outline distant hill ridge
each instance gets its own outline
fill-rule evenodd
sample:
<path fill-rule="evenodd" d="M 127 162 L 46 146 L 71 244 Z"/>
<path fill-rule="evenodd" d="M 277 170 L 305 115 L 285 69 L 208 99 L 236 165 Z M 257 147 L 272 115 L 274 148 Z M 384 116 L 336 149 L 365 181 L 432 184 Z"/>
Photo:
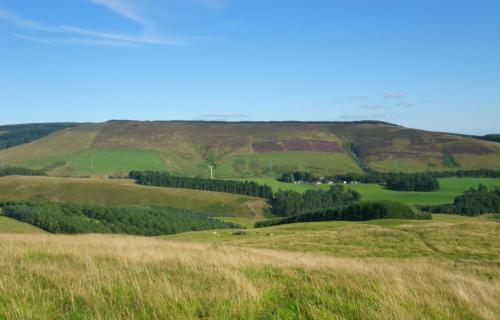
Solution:
<path fill-rule="evenodd" d="M 247 121 L 235 122 L 213 121 L 149 121 L 114 120 L 103 123 L 83 124 L 60 129 L 34 141 L 0 151 L 0 165 L 20 166 L 37 169 L 44 169 L 53 175 L 76 176 L 101 176 L 114 175 L 121 176 L 132 170 L 149 170 L 168 171 L 178 175 L 209 177 L 208 165 L 214 166 L 215 176 L 221 178 L 275 177 L 286 171 L 304 170 L 320 175 L 362 172 L 366 168 L 382 171 L 397 171 L 410 172 L 481 168 L 500 169 L 500 144 L 467 136 L 407 128 L 394 124 L 378 121 L 331 122 L 327 121 L 279 121 L 259 122 Z"/>
<path fill-rule="evenodd" d="M 227 121 L 219 120 L 221 121 L 211 120 L 151 120 L 147 121 L 143 121 L 141 122 L 170 123 L 184 123 L 197 124 L 195 123 L 208 124 L 212 123 L 215 124 L 382 124 L 386 125 L 399 126 L 399 125 L 387 122 L 375 120 L 344 121 L 300 121 L 294 120 L 272 121 Z M 106 123 L 121 122 L 139 122 L 136 120 L 126 120 L 114 119 L 106 122 Z"/>
<path fill-rule="evenodd" d="M 8 148 L 27 143 L 38 139 L 48 135 L 54 132 L 67 128 L 74 127 L 80 125 L 77 123 L 40 123 L 36 124 L 24 124 L 8 125 L 0 126 L 0 149 Z"/>

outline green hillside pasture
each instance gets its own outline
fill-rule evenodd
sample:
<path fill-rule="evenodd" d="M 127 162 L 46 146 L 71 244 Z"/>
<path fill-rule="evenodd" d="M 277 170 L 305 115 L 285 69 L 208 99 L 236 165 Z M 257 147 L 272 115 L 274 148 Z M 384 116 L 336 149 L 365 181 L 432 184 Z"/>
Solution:
<path fill-rule="evenodd" d="M 443 164 L 443 160 L 439 158 L 430 158 L 422 160 L 417 158 L 400 158 L 395 157 L 391 159 L 369 161 L 368 167 L 373 170 L 377 171 L 388 172 L 392 171 L 395 172 L 404 172 L 409 173 L 413 172 L 434 171 L 443 171 L 452 169 Z"/>
<path fill-rule="evenodd" d="M 56 167 L 64 164 L 65 160 L 83 152 L 89 148 L 98 134 L 99 128 L 95 125 L 83 125 L 79 127 L 58 131 L 50 135 L 34 141 L 11 148 L 0 150 L 0 162 L 2 165 L 26 167 L 36 169 L 44 169 L 48 167 Z"/>
<path fill-rule="evenodd" d="M 407 220 L 389 219 L 360 222 L 336 221 L 299 223 L 254 229 L 245 229 L 245 235 L 235 235 L 234 231 L 220 230 L 216 233 L 206 231 L 200 232 L 191 232 L 162 237 L 162 239 L 214 243 L 223 244 L 229 246 L 237 246 L 290 251 L 313 252 L 344 257 L 383 257 L 402 258 L 435 257 L 451 259 L 478 259 L 483 262 L 490 261 L 500 258 L 500 251 L 487 244 L 500 243 L 500 223 L 484 219 L 468 217 L 464 218 L 451 215 L 438 215 L 434 220 Z"/>
<path fill-rule="evenodd" d="M 166 166 L 156 151 L 135 149 L 91 149 L 77 155 L 77 156 L 67 159 L 66 167 L 73 168 L 74 174 L 111 174 L 121 170 L 122 174 L 132 170 L 143 170 L 166 171 Z"/>
<path fill-rule="evenodd" d="M 197 190 L 153 187 L 140 186 L 128 180 L 90 179 L 43 177 L 10 176 L 0 178 L 0 200 L 45 200 L 55 202 L 80 203 L 107 206 L 136 205 L 163 205 L 178 208 L 184 208 L 196 212 L 219 216 L 231 216 L 251 218 L 261 218 L 264 210 L 268 206 L 263 199 L 237 195 Z"/>
<path fill-rule="evenodd" d="M 222 159 L 215 171 L 215 175 L 222 178 L 231 177 L 263 177 L 276 176 L 283 172 L 292 171 L 307 171 L 324 175 L 329 174 L 333 175 L 351 172 L 360 173 L 361 171 L 357 164 L 345 153 L 309 152 L 270 152 L 266 153 L 256 153 L 230 156 Z"/>
<path fill-rule="evenodd" d="M 466 169 L 478 169 L 483 168 L 500 169 L 500 156 L 496 153 L 492 154 L 482 154 L 478 155 L 470 154 L 454 154 L 452 159 L 453 159 L 455 166 L 450 167 L 449 159 L 446 158 L 446 153 L 441 160 L 441 158 L 429 158 L 424 160 L 407 158 L 396 158 L 369 162 L 369 167 L 374 170 L 386 172 L 393 171 L 412 172 L 435 171 L 444 171 Z"/>
<path fill-rule="evenodd" d="M 455 154 L 454 156 L 457 161 L 464 167 L 475 169 L 485 168 L 494 169 L 500 169 L 500 157 L 497 152 L 497 154 Z"/>
<path fill-rule="evenodd" d="M 436 192 L 410 192 L 386 190 L 381 186 L 377 184 L 368 184 L 346 185 L 346 187 L 353 189 L 361 193 L 364 200 L 393 200 L 402 202 L 411 205 L 430 205 L 450 203 L 453 202 L 454 198 L 470 188 L 475 187 L 480 183 L 491 188 L 498 186 L 500 187 L 500 178 L 443 178 L 439 180 L 441 189 Z M 330 186 L 326 185 L 317 186 L 308 184 L 293 184 L 280 182 L 275 179 L 267 178 L 251 178 L 250 180 L 262 184 L 267 184 L 271 186 L 274 192 L 280 189 L 285 190 L 292 190 L 298 192 L 304 192 L 307 190 L 328 190 Z"/>
<path fill-rule="evenodd" d="M 46 232 L 42 230 L 27 223 L 21 222 L 4 216 L 0 216 L 0 234 L 3 233 L 29 234 L 46 233 Z"/>
<path fill-rule="evenodd" d="M 446 178 L 442 179 L 439 179 L 441 189 L 436 192 L 405 192 L 386 190 L 382 186 L 374 184 L 367 184 L 349 185 L 348 187 L 361 193 L 364 200 L 382 200 L 389 199 L 398 201 L 412 205 L 430 205 L 452 203 L 455 197 L 456 197 L 471 187 L 477 187 L 478 184 L 481 183 L 490 187 L 500 186 L 500 179 L 488 178 Z"/>

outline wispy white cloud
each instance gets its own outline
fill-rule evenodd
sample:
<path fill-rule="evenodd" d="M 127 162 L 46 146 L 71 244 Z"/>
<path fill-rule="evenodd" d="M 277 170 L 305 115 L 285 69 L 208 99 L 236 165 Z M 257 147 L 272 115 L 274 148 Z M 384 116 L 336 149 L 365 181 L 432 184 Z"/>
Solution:
<path fill-rule="evenodd" d="M 110 10 L 116 14 L 128 19 L 140 24 L 147 26 L 151 24 L 151 22 L 141 15 L 141 14 L 136 3 L 132 1 L 128 0 L 90 0 L 90 2 L 104 7 Z"/>
<path fill-rule="evenodd" d="M 401 92 L 387 92 L 383 94 L 383 97 L 386 99 L 396 99 L 405 97 L 405 94 Z"/>
<path fill-rule="evenodd" d="M 123 34 L 104 32 L 81 28 L 69 26 L 62 26 L 61 29 L 70 33 L 78 34 L 86 36 L 90 36 L 94 38 L 108 39 L 116 41 L 133 43 L 140 44 L 170 45 L 177 46 L 184 46 L 190 44 L 183 40 L 173 37 L 160 37 L 144 35 L 137 35 Z"/>
<path fill-rule="evenodd" d="M 400 107 L 410 108 L 415 106 L 414 104 L 405 102 L 402 102 L 395 104 Z"/>
<path fill-rule="evenodd" d="M 176 37 L 157 36 L 143 30 L 141 34 L 125 34 L 101 31 L 70 26 L 50 26 L 43 23 L 22 17 L 12 12 L 0 9 L 0 19 L 12 24 L 23 29 L 31 30 L 54 35 L 49 37 L 45 36 L 36 36 L 18 33 L 12 35 L 19 39 L 46 44 L 55 45 L 76 45 L 130 47 L 144 45 L 184 46 L 191 44 L 186 40 Z"/>
<path fill-rule="evenodd" d="M 55 45 L 55 43 L 50 39 L 43 38 L 30 36 L 22 34 L 13 34 L 13 36 L 19 39 L 25 40 L 33 42 L 42 43 L 48 45 Z"/>
<path fill-rule="evenodd" d="M 385 105 L 379 104 L 373 104 L 371 105 L 367 105 L 361 106 L 365 109 L 374 110 L 386 109 L 391 107 Z"/>
<path fill-rule="evenodd" d="M 0 19 L 4 20 L 12 24 L 22 28 L 39 31 L 48 32 L 58 32 L 58 29 L 53 27 L 48 26 L 40 22 L 35 21 L 24 18 L 16 14 L 16 13 L 0 9 Z"/>
<path fill-rule="evenodd" d="M 355 99 L 360 100 L 368 100 L 369 97 L 367 96 L 361 95 L 357 95 L 359 96 L 354 96 Z"/>
<path fill-rule="evenodd" d="M 48 45 L 79 45 L 101 47 L 130 47 L 139 46 L 136 44 L 127 42 L 110 40 L 102 39 L 78 38 L 47 38 L 32 36 L 21 34 L 13 34 L 14 37 L 24 40 L 33 42 L 42 43 Z"/>

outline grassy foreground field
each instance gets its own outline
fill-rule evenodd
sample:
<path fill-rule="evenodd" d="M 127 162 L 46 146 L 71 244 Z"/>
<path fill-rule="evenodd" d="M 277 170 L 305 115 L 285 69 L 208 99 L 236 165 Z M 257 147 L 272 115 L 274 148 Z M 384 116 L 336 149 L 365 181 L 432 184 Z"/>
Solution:
<path fill-rule="evenodd" d="M 197 318 L 222 319 L 498 319 L 500 315 L 500 292 L 498 280 L 500 275 L 500 224 L 492 221 L 452 216 L 438 216 L 435 221 L 422 222 L 400 221 L 374 221 L 370 223 L 337 222 L 300 224 L 255 230 L 246 235 L 223 235 L 224 242 L 217 236 L 227 231 L 192 233 L 164 238 L 170 241 L 155 238 L 91 235 L 81 236 L 28 235 L 0 234 L 0 319 L 193 319 Z"/>
<path fill-rule="evenodd" d="M 56 202 L 64 202 L 90 204 L 108 206 L 137 205 L 161 205 L 189 209 L 195 212 L 224 216 L 231 216 L 251 218 L 262 218 L 263 210 L 268 206 L 263 199 L 231 194 L 210 192 L 198 190 L 164 188 L 140 186 L 129 180 L 91 179 L 71 178 L 14 176 L 0 177 L 0 200 L 46 200 Z"/>
<path fill-rule="evenodd" d="M 500 187 L 500 179 L 490 178 L 443 178 L 439 180 L 441 189 L 436 192 L 414 192 L 394 191 L 388 190 L 377 184 L 369 184 L 347 185 L 347 187 L 355 190 L 361 193 L 364 200 L 396 200 L 411 205 L 429 205 L 450 203 L 460 194 L 472 187 L 477 187 L 480 183 L 491 188 L 496 187 Z M 275 192 L 280 189 L 285 190 L 292 190 L 298 192 L 304 192 L 307 190 L 328 190 L 331 186 L 325 185 L 316 186 L 308 184 L 293 184 L 280 182 L 275 179 L 260 178 L 248 179 L 263 184 L 267 184 L 271 186 Z"/>

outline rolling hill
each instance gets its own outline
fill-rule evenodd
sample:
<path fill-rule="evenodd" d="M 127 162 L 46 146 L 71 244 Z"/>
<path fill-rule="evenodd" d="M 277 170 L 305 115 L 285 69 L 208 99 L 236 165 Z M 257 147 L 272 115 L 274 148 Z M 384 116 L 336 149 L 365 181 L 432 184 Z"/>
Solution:
<path fill-rule="evenodd" d="M 87 124 L 58 131 L 37 140 L 18 146 L 0 151 L 0 165 L 14 165 L 47 170 L 51 175 L 72 176 L 106 176 L 112 174 L 121 175 L 131 170 L 166 170 L 178 175 L 197 176 L 209 176 L 207 164 L 216 164 L 215 175 L 221 178 L 274 177 L 285 171 L 296 170 L 307 170 L 319 175 L 361 172 L 363 167 L 384 171 L 395 171 L 412 172 L 430 170 L 474 169 L 479 168 L 500 169 L 500 144 L 459 135 L 410 129 L 387 123 L 370 121 L 358 122 L 245 122 L 239 123 L 217 122 L 194 122 L 172 121 L 168 122 L 110 121 L 105 123 Z"/>
<path fill-rule="evenodd" d="M 138 185 L 129 180 L 43 177 L 11 176 L 0 178 L 0 201 L 23 200 L 42 200 L 56 202 L 64 202 L 107 206 L 144 205 L 162 205 L 171 207 L 188 209 L 194 212 L 220 216 L 232 216 L 256 219 L 263 217 L 263 212 L 267 207 L 265 200 L 246 196 L 197 190 L 148 187 Z"/>

